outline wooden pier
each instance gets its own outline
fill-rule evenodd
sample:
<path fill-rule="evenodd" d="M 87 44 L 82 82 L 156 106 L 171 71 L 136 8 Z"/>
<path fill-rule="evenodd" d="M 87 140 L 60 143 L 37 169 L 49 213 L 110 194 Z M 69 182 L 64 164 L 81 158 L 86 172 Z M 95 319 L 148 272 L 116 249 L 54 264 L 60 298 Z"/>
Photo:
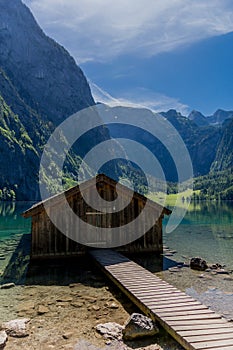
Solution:
<path fill-rule="evenodd" d="M 91 250 L 90 253 L 100 266 L 108 277 L 120 288 L 139 309 L 154 320 L 158 321 L 165 330 L 183 346 L 186 350 L 233 350 L 233 325 L 225 319 L 198 301 L 159 278 L 147 270 L 115 251 L 102 249 L 103 250 Z"/>

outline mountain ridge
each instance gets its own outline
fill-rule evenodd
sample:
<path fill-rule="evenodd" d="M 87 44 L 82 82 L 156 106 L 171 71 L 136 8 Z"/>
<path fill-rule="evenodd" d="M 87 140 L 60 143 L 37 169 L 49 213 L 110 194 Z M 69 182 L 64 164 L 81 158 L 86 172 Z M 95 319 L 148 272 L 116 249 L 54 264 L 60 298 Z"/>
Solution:
<path fill-rule="evenodd" d="M 213 115 L 205 116 L 200 112 L 195 110 L 191 111 L 191 113 L 186 117 L 196 123 L 198 126 L 202 127 L 209 125 L 217 126 L 223 124 L 225 121 L 226 120 L 233 117 L 233 111 L 228 111 L 221 109 L 217 109 Z"/>
<path fill-rule="evenodd" d="M 39 199 L 38 175 L 43 148 L 54 129 L 69 116 L 81 110 L 95 105 L 87 80 L 84 74 L 67 51 L 52 39 L 46 36 L 35 20 L 29 9 L 20 0 L 0 1 L 1 10 L 0 16 L 0 159 L 3 169 L 0 175 L 0 198 L 6 199 L 33 200 Z M 189 151 L 193 164 L 195 176 L 204 175 L 212 171 L 221 171 L 233 166 L 232 133 L 233 135 L 233 112 L 219 109 L 211 116 L 205 116 L 197 111 L 193 111 L 187 118 L 175 110 L 160 113 L 177 129 L 183 139 Z M 136 130 L 131 130 L 124 125 L 124 129 L 120 129 L 118 124 L 118 130 L 109 127 L 95 130 L 81 141 L 81 145 L 75 146 L 68 156 L 65 166 L 66 171 L 65 178 L 70 183 L 76 179 L 79 164 L 84 153 L 96 144 L 107 139 L 116 132 L 120 133 L 125 137 L 135 137 L 138 141 L 149 147 L 165 167 L 169 181 L 176 181 L 174 165 L 164 147 L 151 137 Z M 153 111 L 148 112 L 153 118 Z M 87 166 L 85 172 L 91 171 Z M 55 166 L 54 172 L 58 171 Z"/>
<path fill-rule="evenodd" d="M 36 200 L 40 198 L 38 180 L 40 161 L 43 148 L 54 129 L 70 115 L 95 104 L 86 78 L 84 74 L 67 51 L 52 39 L 45 35 L 37 23 L 29 9 L 20 0 L 0 1 L 1 10 L 0 15 L 0 111 L 1 118 L 0 125 L 0 147 L 2 151 L 0 157 L 3 168 L 0 178 L 0 188 L 5 193 L 10 194 L 20 200 Z M 71 175 L 76 167 L 76 163 L 81 161 L 78 156 L 73 153 L 68 158 L 66 166 Z M 93 136 L 102 139 L 106 138 L 103 134 Z"/>

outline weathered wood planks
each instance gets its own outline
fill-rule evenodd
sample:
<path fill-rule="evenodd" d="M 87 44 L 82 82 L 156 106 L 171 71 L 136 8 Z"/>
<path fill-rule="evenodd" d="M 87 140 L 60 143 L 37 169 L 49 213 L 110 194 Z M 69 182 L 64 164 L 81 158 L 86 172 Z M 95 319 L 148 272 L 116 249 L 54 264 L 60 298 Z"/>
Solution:
<path fill-rule="evenodd" d="M 142 267 L 116 252 L 111 250 L 94 250 L 89 252 L 110 279 L 140 308 L 143 312 L 159 322 L 186 350 L 233 350 L 233 325 L 216 313 L 198 301 L 182 292 L 166 282 L 165 282 Z"/>

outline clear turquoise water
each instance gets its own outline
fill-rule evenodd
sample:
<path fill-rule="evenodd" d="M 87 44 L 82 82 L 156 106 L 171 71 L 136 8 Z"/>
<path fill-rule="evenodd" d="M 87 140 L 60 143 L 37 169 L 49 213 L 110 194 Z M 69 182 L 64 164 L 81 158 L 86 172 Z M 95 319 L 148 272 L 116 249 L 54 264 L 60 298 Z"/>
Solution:
<path fill-rule="evenodd" d="M 15 279 L 20 280 L 19 274 L 23 275 L 23 266 L 21 269 L 19 266 L 19 261 L 24 261 L 24 268 L 29 258 L 30 242 L 30 237 L 31 223 L 30 219 L 24 219 L 21 215 L 23 211 L 30 207 L 33 203 L 25 202 L 18 202 L 14 203 L 10 202 L 0 202 L 0 283 L 6 280 L 6 281 Z M 26 242 L 27 247 L 23 248 L 21 247 L 26 244 L 21 242 Z M 28 238 L 23 241 L 23 237 Z"/>
<path fill-rule="evenodd" d="M 195 205 L 191 204 L 190 208 L 182 222 L 176 230 L 168 234 L 164 233 L 164 244 L 178 252 L 174 257 L 183 261 L 186 257 L 190 258 L 195 256 L 199 256 L 205 259 L 210 263 L 216 263 L 225 264 L 228 268 L 233 269 L 233 202 L 231 201 L 213 202 L 201 202 Z M 166 226 L 166 219 L 163 225 Z"/>
<path fill-rule="evenodd" d="M 12 234 L 19 234 L 30 233 L 30 229 L 31 225 L 30 219 L 26 219 L 21 216 L 21 213 L 32 205 L 32 203 L 30 202 L 0 202 L 0 240 L 8 239 Z"/>
<path fill-rule="evenodd" d="M 233 269 L 233 202 L 201 202 L 196 205 L 191 204 L 190 208 L 182 222 L 176 230 L 168 234 L 164 233 L 164 244 L 173 250 L 178 251 L 174 256 L 175 260 L 185 261 L 185 257 L 190 258 L 194 256 L 200 256 L 205 259 L 210 263 L 214 263 L 218 262 L 227 266 L 228 268 Z M 18 202 L 14 203 L 0 202 L 0 253 L 4 252 L 4 249 L 10 241 L 12 246 L 8 256 L 13 250 L 13 245 L 12 240 L 18 240 L 22 234 L 30 234 L 31 224 L 30 219 L 24 219 L 20 214 L 34 203 L 28 202 Z M 164 220 L 164 226 L 166 226 L 166 220 Z M 0 261 L 1 266 L 3 262 Z"/>

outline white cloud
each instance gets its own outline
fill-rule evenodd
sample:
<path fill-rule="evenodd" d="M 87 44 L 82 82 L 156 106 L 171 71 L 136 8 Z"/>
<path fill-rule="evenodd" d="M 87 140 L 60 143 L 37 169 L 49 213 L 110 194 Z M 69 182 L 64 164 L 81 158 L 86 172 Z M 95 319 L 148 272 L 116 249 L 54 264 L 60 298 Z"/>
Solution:
<path fill-rule="evenodd" d="M 122 54 L 134 53 L 147 56 L 155 55 L 160 52 L 168 51 L 199 40 L 213 36 L 227 33 L 233 30 L 233 5 L 231 0 L 116 0 L 23 0 L 30 8 L 44 30 L 67 48 L 75 57 L 79 63 L 89 60 L 106 61 Z"/>
<path fill-rule="evenodd" d="M 89 81 L 90 86 L 91 88 L 92 94 L 96 102 L 101 102 L 107 104 L 112 107 L 115 106 L 121 106 L 142 108 L 146 108 L 150 109 L 155 112 L 159 112 L 166 111 L 170 109 L 175 109 L 180 112 L 184 115 L 186 115 L 190 112 L 190 108 L 186 105 L 181 103 L 181 102 L 174 98 L 159 94 L 147 89 L 143 88 L 139 88 L 127 93 L 125 96 L 117 98 L 112 96 L 94 83 Z"/>

